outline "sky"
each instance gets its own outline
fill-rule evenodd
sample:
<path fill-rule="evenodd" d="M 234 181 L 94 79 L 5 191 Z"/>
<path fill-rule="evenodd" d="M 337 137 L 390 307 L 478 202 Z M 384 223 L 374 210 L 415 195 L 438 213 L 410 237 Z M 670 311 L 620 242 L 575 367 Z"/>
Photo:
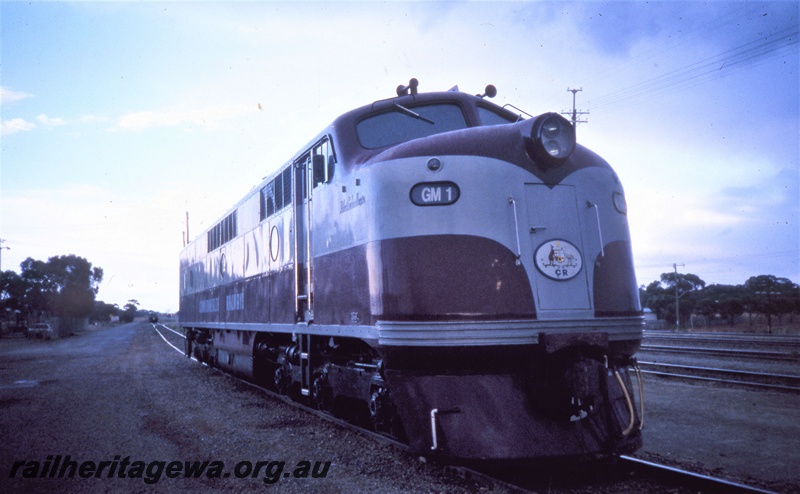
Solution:
<path fill-rule="evenodd" d="M 192 238 L 214 223 L 265 176 L 279 167 L 337 116 L 349 110 L 394 95 L 394 89 L 415 76 L 421 92 L 458 88 L 476 95 L 490 82 L 499 89 L 495 103 L 511 104 L 531 114 L 571 110 L 574 96 L 584 122 L 577 125 L 578 140 L 612 164 L 625 187 L 638 283 L 646 285 L 672 270 L 696 274 L 708 284 L 742 284 L 751 276 L 770 274 L 800 283 L 800 77 L 798 2 L 508 2 L 4 2 L 0 2 L 0 70 L 2 134 L 0 145 L 0 268 L 18 271 L 21 261 L 75 253 L 105 271 L 97 299 L 121 305 L 134 298 L 144 310 L 178 311 L 178 258 L 188 226 Z"/>

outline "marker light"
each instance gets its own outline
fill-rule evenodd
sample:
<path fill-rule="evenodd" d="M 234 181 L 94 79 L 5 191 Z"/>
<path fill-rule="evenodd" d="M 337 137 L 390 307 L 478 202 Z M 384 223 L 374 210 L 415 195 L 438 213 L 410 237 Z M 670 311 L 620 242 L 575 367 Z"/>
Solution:
<path fill-rule="evenodd" d="M 434 158 L 430 158 L 427 162 L 427 168 L 431 171 L 435 172 L 440 170 L 442 167 L 442 162 L 438 158 L 432 157 Z"/>
<path fill-rule="evenodd" d="M 557 165 L 563 163 L 574 151 L 576 144 L 575 131 L 571 124 L 563 117 L 555 113 L 547 113 L 536 117 L 531 128 L 529 153 L 534 160 L 550 165 Z"/>

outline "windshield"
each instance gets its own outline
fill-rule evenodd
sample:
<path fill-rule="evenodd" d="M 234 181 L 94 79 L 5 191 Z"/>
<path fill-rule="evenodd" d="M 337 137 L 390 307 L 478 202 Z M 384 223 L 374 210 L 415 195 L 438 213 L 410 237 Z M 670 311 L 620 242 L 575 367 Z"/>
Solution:
<path fill-rule="evenodd" d="M 415 139 L 429 136 L 445 132 L 467 128 L 467 123 L 459 106 L 454 104 L 437 104 L 407 107 L 395 104 L 390 111 L 371 116 L 360 121 L 356 126 L 357 135 L 362 146 L 369 149 L 384 147 Z"/>
<path fill-rule="evenodd" d="M 514 123 L 520 119 L 512 119 L 506 115 L 502 115 L 494 111 L 483 107 L 478 105 L 477 109 L 482 125 L 486 126 L 507 124 Z"/>

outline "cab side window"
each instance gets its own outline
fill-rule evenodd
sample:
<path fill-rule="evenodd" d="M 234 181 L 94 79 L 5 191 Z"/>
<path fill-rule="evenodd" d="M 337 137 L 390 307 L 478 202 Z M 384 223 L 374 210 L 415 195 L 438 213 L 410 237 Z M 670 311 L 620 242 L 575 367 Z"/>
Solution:
<path fill-rule="evenodd" d="M 319 184 L 328 183 L 332 180 L 334 172 L 334 159 L 330 143 L 327 139 L 313 147 L 312 154 L 313 186 L 316 188 Z"/>

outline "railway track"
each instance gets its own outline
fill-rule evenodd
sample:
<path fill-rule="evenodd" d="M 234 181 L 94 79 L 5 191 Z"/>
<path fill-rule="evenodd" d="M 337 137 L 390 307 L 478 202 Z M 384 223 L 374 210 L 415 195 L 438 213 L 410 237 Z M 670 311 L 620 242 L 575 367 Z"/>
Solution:
<path fill-rule="evenodd" d="M 754 350 L 767 351 L 800 357 L 800 336 L 792 335 L 773 335 L 730 333 L 677 333 L 649 330 L 645 330 L 643 334 L 643 344 L 654 346 L 684 347 L 690 344 L 692 348 L 709 348 Z"/>
<path fill-rule="evenodd" d="M 748 342 L 757 341 L 787 343 L 794 343 L 800 345 L 800 335 L 778 335 L 747 333 L 708 333 L 698 332 L 680 333 L 671 331 L 659 330 L 644 330 L 644 337 L 647 339 L 661 338 L 662 339 L 689 339 L 697 341 L 743 341 Z"/>
<path fill-rule="evenodd" d="M 739 349 L 708 347 L 696 347 L 682 346 L 641 344 L 640 351 L 647 351 L 663 353 L 692 354 L 727 357 L 746 358 L 773 360 L 794 361 L 800 360 L 800 356 L 795 353 L 778 351 Z"/>
<path fill-rule="evenodd" d="M 554 485 L 554 475 L 549 466 L 542 470 L 526 468 L 523 474 L 519 470 L 500 472 L 483 470 L 458 466 L 448 466 L 449 471 L 460 477 L 482 479 L 492 483 L 510 492 L 539 492 L 543 488 L 552 494 L 574 492 L 575 482 L 601 483 L 607 490 L 609 482 L 619 482 L 612 489 L 632 492 L 656 488 L 667 488 L 675 494 L 705 492 L 748 493 L 770 493 L 771 491 L 644 460 L 628 456 L 622 456 L 614 459 L 615 467 L 610 474 L 604 463 L 595 463 L 595 467 L 584 469 L 576 476 L 571 470 L 555 474 L 565 476 L 571 480 L 556 480 L 556 485 L 564 482 L 564 486 Z M 264 387 L 229 374 L 222 373 L 230 378 L 304 411 L 363 435 L 381 443 L 390 445 L 404 452 L 410 452 L 408 446 L 384 434 L 373 432 L 331 415 L 303 405 Z M 185 357 L 183 348 L 185 337 L 182 333 L 162 324 L 151 324 L 156 333 L 173 349 Z M 599 465 L 601 478 L 594 478 L 591 472 L 586 476 L 586 470 L 593 471 Z M 632 476 L 636 476 L 635 485 L 626 485 Z M 594 489 L 592 485 L 583 485 L 578 488 L 584 493 L 586 487 Z M 659 484 L 649 484 L 651 480 Z"/>
<path fill-rule="evenodd" d="M 640 361 L 639 365 L 643 373 L 665 377 L 712 382 L 745 386 L 756 388 L 800 393 L 800 376 L 795 375 L 754 372 L 688 365 Z"/>
<path fill-rule="evenodd" d="M 797 371 L 800 360 L 800 337 L 739 334 L 681 334 L 646 331 L 639 354 L 641 370 L 647 374 L 675 379 L 702 381 L 769 390 L 800 393 L 800 375 Z"/>
<path fill-rule="evenodd" d="M 772 493 L 773 491 L 766 490 L 736 482 L 693 472 L 628 456 L 622 456 L 618 459 L 633 471 L 646 475 L 680 482 L 682 486 L 690 488 L 695 492 L 714 492 L 734 494 L 757 493 Z"/>

